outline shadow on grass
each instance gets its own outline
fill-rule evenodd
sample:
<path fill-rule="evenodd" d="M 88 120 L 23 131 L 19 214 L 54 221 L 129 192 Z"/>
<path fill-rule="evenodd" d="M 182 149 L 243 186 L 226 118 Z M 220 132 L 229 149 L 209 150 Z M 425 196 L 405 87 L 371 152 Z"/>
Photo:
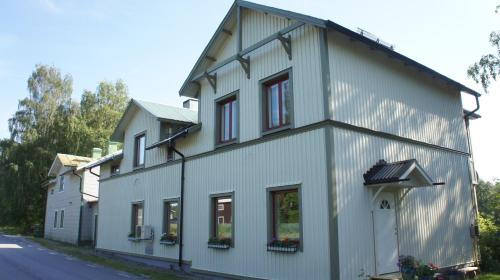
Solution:
<path fill-rule="evenodd" d="M 69 255 L 70 255 L 79 259 L 118 270 L 123 271 L 140 276 L 143 276 L 153 280 L 166 280 L 187 279 L 187 278 L 168 271 L 147 267 L 142 266 L 105 257 L 95 252 L 94 248 L 82 246 L 80 247 L 73 245 L 40 238 L 27 237 L 31 240 L 49 249 Z"/>

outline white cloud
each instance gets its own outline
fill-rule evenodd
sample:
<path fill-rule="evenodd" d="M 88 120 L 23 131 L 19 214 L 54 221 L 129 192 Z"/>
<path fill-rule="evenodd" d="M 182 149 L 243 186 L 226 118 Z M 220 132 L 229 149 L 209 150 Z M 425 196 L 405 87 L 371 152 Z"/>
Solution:
<path fill-rule="evenodd" d="M 44 8 L 48 11 L 52 13 L 59 13 L 63 10 L 52 0 L 38 0 L 39 2 L 42 6 Z"/>

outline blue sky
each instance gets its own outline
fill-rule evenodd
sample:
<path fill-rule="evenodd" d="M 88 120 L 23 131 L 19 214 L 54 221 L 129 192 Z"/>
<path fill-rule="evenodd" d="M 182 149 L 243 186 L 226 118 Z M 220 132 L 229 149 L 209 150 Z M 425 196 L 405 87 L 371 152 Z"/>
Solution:
<path fill-rule="evenodd" d="M 27 96 L 26 81 L 37 63 L 53 65 L 59 68 L 62 73 L 70 73 L 74 81 L 74 98 L 79 99 L 84 89 L 94 90 L 99 81 L 123 79 L 129 87 L 130 96 L 179 106 L 181 102 L 177 92 L 191 68 L 232 3 L 230 0 L 205 1 L 140 1 L 118 0 L 5 0 L 0 2 L 0 118 L 0 137 L 9 137 L 7 120 L 16 109 L 18 100 Z M 371 1 L 322 0 L 318 1 L 296 0 L 279 1 L 275 0 L 257 0 L 256 2 L 332 20 L 353 30 L 360 27 L 395 45 L 396 50 L 448 76 L 476 89 L 481 89 L 466 77 L 466 68 L 484 53 L 491 51 L 488 41 L 489 32 L 500 27 L 500 15 L 493 12 L 499 1 L 485 0 L 480 1 L 432 0 L 410 1 L 391 0 Z M 493 86 L 492 93 L 482 99 L 482 119 L 473 124 L 472 130 L 475 154 L 480 175 L 488 179 L 500 178 L 500 171 L 495 165 L 500 156 L 494 128 L 498 128 L 500 96 L 498 83 Z M 464 100 L 465 107 L 469 107 L 470 101 Z"/>

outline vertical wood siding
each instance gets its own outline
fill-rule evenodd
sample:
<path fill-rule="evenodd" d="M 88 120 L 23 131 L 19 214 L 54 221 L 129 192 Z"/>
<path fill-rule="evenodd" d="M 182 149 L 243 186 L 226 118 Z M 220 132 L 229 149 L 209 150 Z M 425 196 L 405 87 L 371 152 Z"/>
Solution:
<path fill-rule="evenodd" d="M 59 193 L 59 176 L 54 188 L 54 194 L 48 193 L 47 200 L 45 224 L 44 234 L 46 238 L 76 244 L 78 237 L 78 233 L 80 209 L 80 197 L 79 186 L 80 182 L 77 176 L 66 174 L 64 181 L 64 191 Z M 63 208 L 65 212 L 64 217 L 64 228 L 60 228 L 60 213 Z M 57 228 L 54 228 L 54 214 L 56 210 L 58 213 Z M 67 167 L 62 167 L 59 173 L 60 174 L 70 169 Z"/>
<path fill-rule="evenodd" d="M 192 260 L 192 268 L 231 274 L 272 279 L 322 279 L 330 273 L 328 243 L 326 179 L 324 129 L 316 130 L 247 147 L 187 161 L 186 167 L 185 228 L 185 259 Z M 98 248 L 141 254 L 145 254 L 146 242 L 131 242 L 126 239 L 130 229 L 131 201 L 145 200 L 145 223 L 155 227 L 154 255 L 166 258 L 177 258 L 177 246 L 171 247 L 160 245 L 159 240 L 162 217 L 162 199 L 179 196 L 180 163 L 145 172 L 101 182 L 101 188 Z M 288 254 L 266 252 L 267 234 L 267 210 L 266 187 L 300 183 L 302 190 L 303 252 Z M 234 205 L 235 247 L 225 251 L 206 248 L 209 235 L 209 195 L 234 191 Z"/>
<path fill-rule="evenodd" d="M 461 99 L 458 90 L 448 87 L 444 83 L 430 77 L 396 60 L 392 60 L 382 53 L 371 50 L 367 47 L 357 42 L 353 42 L 337 33 L 329 33 L 328 43 L 331 74 L 332 103 L 333 119 L 359 126 L 390 133 L 462 151 L 467 152 L 465 128 L 463 118 Z"/>
<path fill-rule="evenodd" d="M 179 148 L 188 155 L 193 155 L 214 149 L 215 135 L 215 100 L 233 92 L 239 90 L 240 142 L 259 138 L 261 133 L 261 115 L 262 105 L 259 97 L 260 92 L 259 81 L 289 68 L 293 70 L 293 100 L 294 126 L 298 127 L 324 120 L 323 91 L 322 93 L 319 37 L 320 33 L 317 28 L 306 25 L 290 33 L 292 40 L 292 60 L 289 59 L 280 42 L 276 40 L 250 53 L 251 69 L 250 79 L 248 79 L 239 62 L 235 61 L 223 67 L 217 71 L 217 91 L 215 95 L 212 88 L 205 79 L 201 80 L 200 111 L 203 127 L 200 132 L 178 142 Z M 243 18 L 243 48 L 257 42 L 289 25 L 288 20 L 284 19 L 279 19 L 274 16 L 244 9 Z M 232 55 L 236 54 L 236 49 L 231 45 L 225 46 L 233 51 Z M 234 32 L 232 37 L 236 36 Z"/>
<path fill-rule="evenodd" d="M 333 129 L 333 135 L 337 194 L 341 279 L 355 279 L 361 270 L 373 275 L 375 273 L 373 233 L 371 213 L 371 201 L 374 193 L 363 185 L 363 174 L 381 158 L 390 162 L 413 158 L 417 159 L 434 181 L 447 183 L 443 186 L 414 189 L 398 204 L 399 254 L 404 255 L 413 255 L 425 261 L 431 261 L 439 266 L 446 266 L 464 263 L 472 260 L 472 249 L 468 226 L 472 221 L 473 213 L 470 197 L 470 181 L 468 177 L 467 157 L 462 155 L 389 140 L 341 129 Z M 403 193 L 398 193 L 398 198 Z"/>

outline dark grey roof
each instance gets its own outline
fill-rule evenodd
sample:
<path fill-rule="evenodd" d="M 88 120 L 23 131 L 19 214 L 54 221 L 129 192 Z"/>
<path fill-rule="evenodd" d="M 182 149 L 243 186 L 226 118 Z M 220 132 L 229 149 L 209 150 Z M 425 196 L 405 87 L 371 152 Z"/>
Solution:
<path fill-rule="evenodd" d="M 405 178 L 402 176 L 407 173 L 410 168 L 413 168 L 414 164 L 418 164 L 416 160 L 412 159 L 390 163 L 387 163 L 385 160 L 381 159 L 363 175 L 365 181 L 364 185 L 369 185 L 385 183 L 391 183 L 403 181 L 408 180 Z"/>

